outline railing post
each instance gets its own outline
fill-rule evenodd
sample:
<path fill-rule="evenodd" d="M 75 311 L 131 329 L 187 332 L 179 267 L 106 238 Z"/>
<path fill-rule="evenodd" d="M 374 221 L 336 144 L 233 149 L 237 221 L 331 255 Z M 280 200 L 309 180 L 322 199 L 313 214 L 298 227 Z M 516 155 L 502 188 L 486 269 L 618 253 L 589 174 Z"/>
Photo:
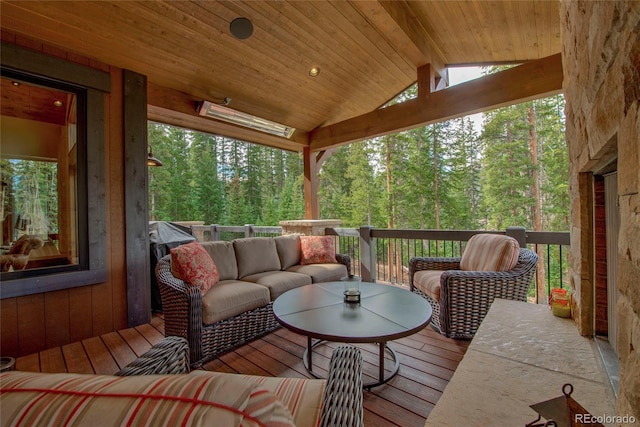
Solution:
<path fill-rule="evenodd" d="M 360 254 L 361 272 L 362 280 L 366 282 L 375 282 L 376 278 L 375 271 L 376 262 L 375 241 L 371 236 L 372 235 L 371 230 L 374 228 L 370 226 L 361 226 L 359 230 L 360 232 Z"/>
<path fill-rule="evenodd" d="M 245 232 L 244 230 L 245 238 L 251 237 L 254 237 L 253 224 L 245 224 L 244 226 Z"/>
<path fill-rule="evenodd" d="M 506 235 L 515 238 L 518 242 L 521 248 L 526 248 L 527 241 L 526 232 L 526 228 L 519 226 L 510 226 L 512 227 L 507 227 L 506 231 Z"/>
<path fill-rule="evenodd" d="M 220 232 L 218 226 L 218 224 L 211 224 L 210 227 L 210 234 L 212 241 L 219 241 L 220 239 Z"/>

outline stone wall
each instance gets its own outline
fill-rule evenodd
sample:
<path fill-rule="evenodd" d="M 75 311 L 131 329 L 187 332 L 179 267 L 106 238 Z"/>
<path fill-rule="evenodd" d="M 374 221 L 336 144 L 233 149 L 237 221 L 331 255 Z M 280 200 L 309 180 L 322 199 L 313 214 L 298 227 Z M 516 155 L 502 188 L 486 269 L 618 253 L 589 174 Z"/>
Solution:
<path fill-rule="evenodd" d="M 618 415 L 631 415 L 640 420 L 640 144 L 640 19 L 640 2 L 632 0 L 604 1 L 599 2 L 564 0 L 561 7 L 563 50 L 564 86 L 567 120 L 566 135 L 569 149 L 572 233 L 570 269 L 571 284 L 574 289 L 574 316 L 582 335 L 593 334 L 594 288 L 593 249 L 593 175 L 617 158 L 618 184 L 621 225 L 618 249 L 618 270 L 617 285 L 621 295 L 618 304 L 620 375 L 620 385 L 617 409 Z"/>

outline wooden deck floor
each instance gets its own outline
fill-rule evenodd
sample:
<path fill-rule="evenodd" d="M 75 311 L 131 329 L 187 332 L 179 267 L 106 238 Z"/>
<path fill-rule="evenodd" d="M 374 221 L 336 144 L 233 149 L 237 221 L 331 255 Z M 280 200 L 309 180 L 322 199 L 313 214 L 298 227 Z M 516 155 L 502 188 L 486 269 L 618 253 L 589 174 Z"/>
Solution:
<path fill-rule="evenodd" d="M 385 385 L 364 392 L 365 426 L 421 426 L 440 396 L 467 349 L 468 342 L 448 339 L 427 328 L 421 332 L 391 343 L 398 354 L 401 363 L 398 375 Z M 112 374 L 133 360 L 163 338 L 164 324 L 162 316 L 154 316 L 150 324 L 114 332 L 16 359 L 16 369 L 26 371 L 89 373 Z M 291 377 L 309 377 L 301 360 L 306 344 L 306 338 L 282 328 L 220 357 L 204 366 L 207 370 L 260 375 Z M 320 373 L 326 373 L 332 348 L 336 345 L 332 343 L 318 347 L 314 352 L 314 367 Z M 363 353 L 366 380 L 377 372 L 377 349 L 372 345 L 360 346 Z"/>

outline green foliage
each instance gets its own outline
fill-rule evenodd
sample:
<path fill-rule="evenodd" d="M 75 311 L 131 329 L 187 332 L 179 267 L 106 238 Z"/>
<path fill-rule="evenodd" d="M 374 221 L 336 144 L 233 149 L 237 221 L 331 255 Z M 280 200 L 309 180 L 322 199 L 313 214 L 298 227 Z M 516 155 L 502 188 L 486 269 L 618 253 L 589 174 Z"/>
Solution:
<path fill-rule="evenodd" d="M 206 224 L 236 225 L 243 224 L 276 225 L 280 219 L 299 219 L 304 217 L 304 199 L 302 185 L 302 160 L 299 154 L 287 152 L 231 139 L 182 129 L 151 122 L 148 125 L 148 142 L 155 156 L 163 161 L 164 167 L 149 167 L 149 210 L 151 219 L 173 221 L 185 220 L 202 221 Z"/>
<path fill-rule="evenodd" d="M 49 233 L 58 233 L 58 181 L 57 163 L 31 160 L 2 160 L 2 181 L 7 184 L 5 190 L 6 196 L 12 193 L 13 197 L 6 197 L 4 203 L 3 210 L 4 216 L 12 212 L 14 224 L 20 224 L 16 227 L 28 234 L 34 234 L 47 239 Z"/>
<path fill-rule="evenodd" d="M 368 224 L 377 227 L 432 229 L 504 229 L 515 224 L 532 230 L 534 210 L 539 207 L 543 230 L 559 231 L 568 229 L 568 160 L 564 134 L 563 97 L 557 96 L 502 108 L 484 114 L 484 122 L 480 133 L 469 117 L 453 120 L 336 148 L 323 164 L 318 176 L 318 191 L 321 218 L 341 218 L 343 227 L 357 227 Z M 304 218 L 303 165 L 301 155 L 224 138 L 149 123 L 149 142 L 156 156 L 165 163 L 165 167 L 150 169 L 150 213 L 155 219 L 178 220 L 201 220 L 207 223 L 277 225 L 280 220 Z M 540 203 L 536 204 L 534 198 L 534 176 L 538 178 Z M 415 96 L 415 87 L 391 103 Z M 444 250 L 434 241 L 425 250 Z"/>
<path fill-rule="evenodd" d="M 532 225 L 531 210 L 533 203 L 530 189 L 532 184 L 531 176 L 532 166 L 529 147 L 526 103 L 499 109 L 486 114 L 484 129 L 481 138 L 483 145 L 483 167 L 481 175 L 481 184 L 483 191 L 483 209 L 486 214 L 486 226 L 490 229 L 503 229 L 509 226 L 524 226 L 530 229 Z"/>

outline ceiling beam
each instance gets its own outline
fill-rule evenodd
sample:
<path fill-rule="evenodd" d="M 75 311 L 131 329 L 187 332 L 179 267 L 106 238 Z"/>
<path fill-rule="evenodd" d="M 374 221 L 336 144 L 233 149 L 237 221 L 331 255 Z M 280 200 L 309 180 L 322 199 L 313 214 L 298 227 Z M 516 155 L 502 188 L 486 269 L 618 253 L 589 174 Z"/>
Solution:
<path fill-rule="evenodd" d="M 297 130 L 291 138 L 287 139 L 209 118 L 198 115 L 195 108 L 197 102 L 202 101 L 189 94 L 156 85 L 149 82 L 147 87 L 148 119 L 153 121 L 218 135 L 290 151 L 302 152 L 304 146 L 308 145 L 308 133 Z"/>
<path fill-rule="evenodd" d="M 426 64 L 431 64 L 442 78 L 448 81 L 448 76 L 445 63 L 445 59 L 428 34 L 413 14 L 406 2 L 402 1 L 352 1 L 353 7 L 360 10 L 363 15 L 389 39 L 392 45 L 397 47 L 401 54 L 417 68 Z"/>
<path fill-rule="evenodd" d="M 309 133 L 311 150 L 317 151 L 365 139 L 384 135 L 452 119 L 463 116 L 561 93 L 563 77 L 561 55 L 557 54 L 542 59 L 531 61 L 516 67 L 438 91 L 425 94 L 421 97 L 380 109 L 331 125 L 315 129 Z"/>

